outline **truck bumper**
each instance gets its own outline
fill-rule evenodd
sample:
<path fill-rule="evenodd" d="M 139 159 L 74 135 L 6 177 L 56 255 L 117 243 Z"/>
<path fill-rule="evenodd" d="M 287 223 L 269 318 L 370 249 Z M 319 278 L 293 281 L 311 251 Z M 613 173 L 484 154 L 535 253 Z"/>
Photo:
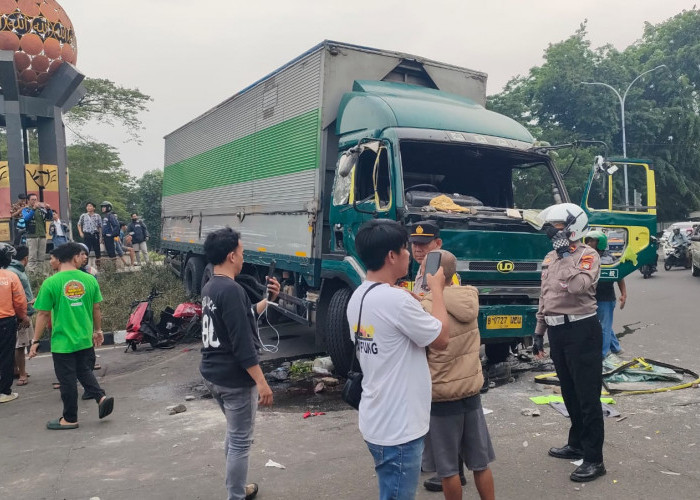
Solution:
<path fill-rule="evenodd" d="M 479 311 L 478 324 L 482 341 L 486 343 L 512 339 L 519 339 L 524 337 L 531 336 L 534 332 L 536 324 L 536 314 L 538 307 L 534 305 L 481 305 Z"/>

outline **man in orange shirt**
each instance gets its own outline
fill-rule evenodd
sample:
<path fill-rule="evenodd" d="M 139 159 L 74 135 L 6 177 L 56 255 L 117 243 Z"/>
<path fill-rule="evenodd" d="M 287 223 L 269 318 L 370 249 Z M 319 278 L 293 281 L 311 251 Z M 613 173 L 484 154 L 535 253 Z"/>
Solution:
<path fill-rule="evenodd" d="M 18 320 L 21 326 L 26 327 L 30 324 L 27 314 L 27 301 L 22 285 L 17 275 L 6 269 L 9 265 L 16 251 L 12 246 L 2 243 L 0 247 L 0 403 L 9 402 L 17 398 L 19 394 L 11 392 L 14 375 L 15 352 Z"/>

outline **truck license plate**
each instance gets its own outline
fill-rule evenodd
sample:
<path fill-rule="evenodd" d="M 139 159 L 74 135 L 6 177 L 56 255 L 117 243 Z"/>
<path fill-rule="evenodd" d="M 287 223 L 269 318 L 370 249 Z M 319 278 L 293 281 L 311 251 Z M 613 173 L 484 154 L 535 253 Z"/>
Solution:
<path fill-rule="evenodd" d="M 522 317 L 521 315 L 496 315 L 492 316 L 487 316 L 486 321 L 486 329 L 515 329 L 522 328 L 523 324 Z"/>

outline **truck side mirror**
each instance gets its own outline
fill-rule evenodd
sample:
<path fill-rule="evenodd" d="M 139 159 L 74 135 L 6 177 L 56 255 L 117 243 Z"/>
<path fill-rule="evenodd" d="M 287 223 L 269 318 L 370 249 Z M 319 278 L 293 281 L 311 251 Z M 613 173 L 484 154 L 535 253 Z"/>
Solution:
<path fill-rule="evenodd" d="M 338 161 L 338 175 L 344 178 L 348 176 L 357 162 L 359 155 L 359 147 L 354 147 L 343 153 Z"/>

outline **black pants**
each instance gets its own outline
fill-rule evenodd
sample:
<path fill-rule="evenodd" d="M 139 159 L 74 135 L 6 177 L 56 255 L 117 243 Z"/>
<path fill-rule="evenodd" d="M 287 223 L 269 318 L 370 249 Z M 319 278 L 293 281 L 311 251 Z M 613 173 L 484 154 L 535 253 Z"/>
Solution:
<path fill-rule="evenodd" d="M 597 463 L 603 461 L 604 424 L 600 398 L 602 386 L 602 355 L 600 347 L 602 343 L 602 329 L 596 315 L 586 319 L 553 327 L 548 327 L 548 332 L 551 354 L 561 386 L 562 395 L 571 420 L 568 442 L 570 446 L 584 450 L 584 461 Z"/>
<path fill-rule="evenodd" d="M 13 316 L 0 319 L 0 393 L 10 395 L 14 376 L 15 351 L 16 345 L 17 323 L 16 318 Z"/>
<path fill-rule="evenodd" d="M 84 237 L 83 239 L 85 244 L 88 248 L 88 254 L 91 250 L 95 252 L 94 253 L 97 259 L 101 258 L 101 252 L 99 238 L 99 233 L 84 233 Z"/>
<path fill-rule="evenodd" d="M 94 348 L 90 348 L 70 353 L 52 353 L 55 373 L 60 386 L 61 397 L 63 404 L 63 418 L 68 422 L 72 423 L 77 422 L 78 399 L 77 380 L 81 383 L 89 395 L 94 396 L 97 402 L 106 394 L 99 385 L 93 373 L 94 359 Z"/>
<path fill-rule="evenodd" d="M 107 253 L 110 258 L 116 258 L 116 250 L 114 237 L 105 235 L 103 239 L 105 246 L 105 248 Z"/>

